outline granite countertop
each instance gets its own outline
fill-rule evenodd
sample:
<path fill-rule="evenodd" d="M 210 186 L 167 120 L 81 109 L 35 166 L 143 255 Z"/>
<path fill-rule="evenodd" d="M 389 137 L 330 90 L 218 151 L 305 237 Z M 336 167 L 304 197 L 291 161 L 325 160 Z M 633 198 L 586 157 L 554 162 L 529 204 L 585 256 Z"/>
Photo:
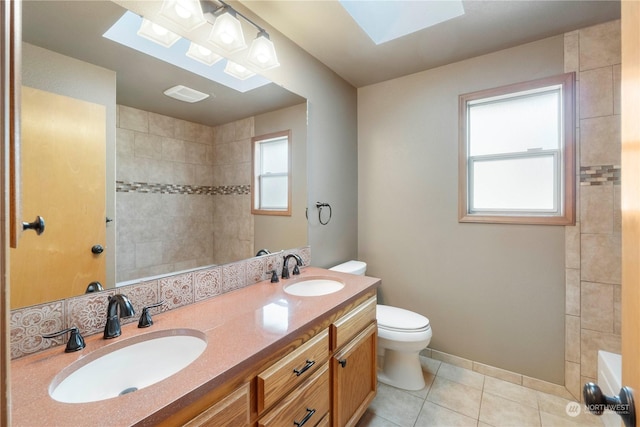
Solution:
<path fill-rule="evenodd" d="M 121 337 L 105 341 L 101 334 L 85 337 L 86 348 L 76 353 L 64 353 L 64 345 L 12 361 L 11 366 L 11 397 L 12 423 L 17 426 L 125 426 L 139 423 L 177 400 L 187 397 L 202 387 L 211 388 L 223 383 L 249 364 L 307 330 L 321 320 L 379 286 L 380 279 L 364 276 L 357 276 L 308 266 L 297 276 L 272 284 L 268 280 L 197 303 L 153 316 L 154 324 L 151 328 L 138 329 L 136 322 L 123 326 Z M 66 367 L 98 350 L 112 346 L 128 339 L 139 341 L 141 335 L 179 328 L 199 330 L 206 335 L 208 344 L 204 352 L 191 364 L 174 375 L 148 387 L 115 398 L 89 403 L 63 403 L 53 400 L 48 393 L 50 382 Z M 344 282 L 346 287 L 334 293 L 316 297 L 293 296 L 284 292 L 283 286 L 308 277 L 335 278 Z M 274 304 L 278 306 L 277 315 L 273 315 Z"/>

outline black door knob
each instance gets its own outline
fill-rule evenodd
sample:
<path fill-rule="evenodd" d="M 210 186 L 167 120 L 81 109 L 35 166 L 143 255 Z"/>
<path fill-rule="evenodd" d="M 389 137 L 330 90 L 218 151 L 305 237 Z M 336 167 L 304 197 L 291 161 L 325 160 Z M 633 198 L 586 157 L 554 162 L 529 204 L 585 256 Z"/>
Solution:
<path fill-rule="evenodd" d="M 45 224 L 44 220 L 41 216 L 37 216 L 35 220 L 34 221 L 30 223 L 26 222 L 23 222 L 22 225 L 23 230 L 26 230 L 31 229 L 35 231 L 36 231 L 37 235 L 41 235 L 45 230 Z"/>
<path fill-rule="evenodd" d="M 601 415 L 606 408 L 617 413 L 622 419 L 626 427 L 636 427 L 636 423 L 635 408 L 633 396 L 633 390 L 629 387 L 622 387 L 618 396 L 611 397 L 604 395 L 598 385 L 590 382 L 584 385 L 583 391 L 584 401 L 587 408 L 590 412 L 596 415 Z"/>
<path fill-rule="evenodd" d="M 91 248 L 91 252 L 94 254 L 101 254 L 104 250 L 103 246 L 102 246 L 98 244 L 96 245 L 95 245 Z"/>

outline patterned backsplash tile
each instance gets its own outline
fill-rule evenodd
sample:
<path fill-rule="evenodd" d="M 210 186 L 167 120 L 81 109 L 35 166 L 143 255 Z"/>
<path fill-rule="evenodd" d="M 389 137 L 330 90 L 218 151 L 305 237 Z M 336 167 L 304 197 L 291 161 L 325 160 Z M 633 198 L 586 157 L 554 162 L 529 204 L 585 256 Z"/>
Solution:
<path fill-rule="evenodd" d="M 91 293 L 63 300 L 12 310 L 10 316 L 11 358 L 15 359 L 53 347 L 66 344 L 68 336 L 62 336 L 51 339 L 42 338 L 42 335 L 59 331 L 76 325 L 84 336 L 102 333 L 106 320 L 106 313 L 109 297 L 117 293 L 125 294 L 131 300 L 137 315 L 133 317 L 121 320 L 122 324 L 137 322 L 143 308 L 160 301 L 165 301 L 162 306 L 151 310 L 152 314 L 184 306 L 242 288 L 270 278 L 270 272 L 274 270 L 281 271 L 282 265 L 282 254 L 278 253 L 228 264 L 197 269 L 148 280 L 142 279 L 136 283 L 97 293 Z M 283 251 L 287 253 L 296 253 L 303 259 L 305 267 L 310 264 L 310 246 Z"/>

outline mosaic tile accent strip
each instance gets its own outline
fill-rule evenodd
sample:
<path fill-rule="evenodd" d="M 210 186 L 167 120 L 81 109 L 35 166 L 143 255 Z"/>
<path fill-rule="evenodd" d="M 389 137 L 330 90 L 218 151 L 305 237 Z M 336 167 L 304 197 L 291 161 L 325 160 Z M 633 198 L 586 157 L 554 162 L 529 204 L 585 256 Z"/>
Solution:
<path fill-rule="evenodd" d="M 99 293 L 82 295 L 50 303 L 12 310 L 10 323 L 11 331 L 11 358 L 14 359 L 45 350 L 51 347 L 63 346 L 67 343 L 65 337 L 58 337 L 54 339 L 42 339 L 42 334 L 58 331 L 70 326 L 77 326 L 84 336 L 102 333 L 106 320 L 107 298 L 117 292 L 128 296 L 138 314 L 142 313 L 142 308 L 163 299 L 165 303 L 162 307 L 152 309 L 152 313 L 156 314 L 200 301 L 257 283 L 270 277 L 267 272 L 274 269 L 281 271 L 283 253 L 295 253 L 301 256 L 305 266 L 310 265 L 310 247 L 306 246 L 260 257 L 252 258 L 229 264 L 199 268 L 192 271 L 168 275 L 159 279 L 142 279 L 138 282 Z M 122 324 L 137 322 L 139 315 L 126 319 L 121 319 Z"/>
<path fill-rule="evenodd" d="M 202 186 L 175 184 L 167 184 L 153 183 L 116 181 L 116 192 L 160 193 L 161 194 L 187 194 L 216 195 L 247 195 L 251 193 L 251 185 L 210 186 Z"/>
<path fill-rule="evenodd" d="M 588 186 L 605 185 L 620 185 L 621 181 L 621 167 L 618 165 L 602 165 L 598 166 L 580 166 L 580 185 Z"/>

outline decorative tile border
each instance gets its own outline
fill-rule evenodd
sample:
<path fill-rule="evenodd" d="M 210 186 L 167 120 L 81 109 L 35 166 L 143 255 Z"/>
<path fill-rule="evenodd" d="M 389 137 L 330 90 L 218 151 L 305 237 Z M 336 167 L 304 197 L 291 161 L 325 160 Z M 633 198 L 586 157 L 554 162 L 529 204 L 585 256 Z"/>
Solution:
<path fill-rule="evenodd" d="M 153 279 L 142 279 L 135 283 L 100 292 L 13 310 L 10 315 L 11 357 L 13 359 L 42 351 L 55 346 L 66 345 L 66 337 L 59 337 L 52 339 L 43 339 L 42 335 L 59 331 L 76 325 L 84 336 L 101 333 L 105 324 L 108 297 L 116 293 L 126 294 L 133 304 L 137 314 L 142 314 L 142 308 L 161 300 L 165 301 L 162 307 L 154 308 L 152 313 L 158 313 L 191 304 L 251 285 L 270 278 L 269 271 L 282 269 L 283 252 L 278 252 L 270 255 L 248 259 L 230 264 L 206 267 Z M 282 251 L 287 254 L 296 253 L 304 260 L 304 266 L 310 265 L 310 246 Z M 123 324 L 138 321 L 138 315 L 127 319 L 122 319 Z"/>
<path fill-rule="evenodd" d="M 175 184 L 145 183 L 146 182 L 132 182 L 116 181 L 116 192 L 160 193 L 163 194 L 189 194 L 212 195 L 247 195 L 251 193 L 251 185 L 210 186 L 202 186 Z"/>
<path fill-rule="evenodd" d="M 621 167 L 618 165 L 601 165 L 597 166 L 580 166 L 580 185 L 586 186 L 607 185 L 620 185 L 621 181 Z"/>

